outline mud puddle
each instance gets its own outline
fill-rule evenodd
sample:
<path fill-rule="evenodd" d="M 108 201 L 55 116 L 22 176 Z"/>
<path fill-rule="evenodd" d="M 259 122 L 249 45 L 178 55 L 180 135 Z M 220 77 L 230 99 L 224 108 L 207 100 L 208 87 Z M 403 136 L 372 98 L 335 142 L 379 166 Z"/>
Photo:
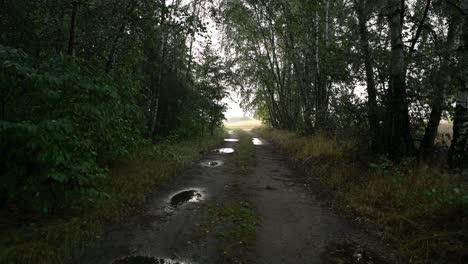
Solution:
<path fill-rule="evenodd" d="M 185 262 L 175 260 L 158 258 L 151 257 L 145 256 L 131 256 L 125 258 L 119 259 L 113 262 L 112 264 L 187 264 L 189 263 Z"/>
<path fill-rule="evenodd" d="M 224 139 L 225 142 L 239 142 L 239 139 L 234 139 L 230 138 L 228 139 Z"/>
<path fill-rule="evenodd" d="M 264 145 L 264 143 L 261 139 L 257 138 L 252 138 L 252 143 L 257 146 Z"/>
<path fill-rule="evenodd" d="M 191 189 L 189 190 L 182 191 L 172 196 L 170 200 L 170 205 L 175 208 L 176 208 L 185 204 L 190 203 L 198 202 L 202 200 L 203 200 L 203 196 L 202 191 L 198 190 Z"/>
<path fill-rule="evenodd" d="M 212 160 L 208 161 L 204 161 L 199 164 L 203 167 L 211 167 L 209 168 L 219 167 L 223 165 L 224 163 L 222 161 L 216 160 Z"/>
<path fill-rule="evenodd" d="M 232 148 L 222 148 L 218 149 L 215 149 L 211 151 L 214 152 L 224 154 L 229 154 L 234 153 L 234 149 Z"/>
<path fill-rule="evenodd" d="M 340 264 L 344 263 L 349 264 L 386 264 L 387 262 L 382 259 L 383 258 L 374 253 L 366 250 L 362 246 L 355 243 L 342 243 L 338 244 L 332 244 L 326 248 L 326 251 L 321 254 L 322 263 L 327 264 Z"/>

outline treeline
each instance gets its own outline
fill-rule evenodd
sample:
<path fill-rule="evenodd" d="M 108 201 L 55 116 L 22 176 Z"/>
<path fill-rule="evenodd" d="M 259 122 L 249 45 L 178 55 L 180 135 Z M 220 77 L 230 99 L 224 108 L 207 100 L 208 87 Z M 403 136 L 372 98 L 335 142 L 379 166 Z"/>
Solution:
<path fill-rule="evenodd" d="M 360 0 L 347 1 L 341 0 L 308 1 L 262 0 L 256 1 L 242 0 L 223 0 L 218 18 L 224 29 L 226 40 L 226 48 L 235 65 L 236 72 L 241 78 L 235 83 L 246 99 L 244 103 L 255 109 L 258 115 L 273 127 L 303 132 L 311 134 L 319 130 L 334 134 L 339 133 L 365 135 L 369 148 L 375 153 L 385 154 L 395 161 L 418 153 L 425 156 L 432 152 L 440 120 L 449 118 L 454 121 L 454 135 L 448 160 L 452 167 L 463 167 L 468 165 L 468 94 L 467 90 L 468 50 L 468 1 L 422 0 L 413 1 L 385 0 L 380 1 Z"/>
<path fill-rule="evenodd" d="M 222 100 L 226 94 L 223 82 L 225 72 L 222 59 L 211 50 L 204 18 L 210 6 L 207 1 L 193 1 L 185 4 L 180 1 L 172 1 L 62 0 L 8 0 L 0 2 L 0 145 L 2 156 L 0 163 L 0 205 L 49 211 L 64 204 L 64 200 L 82 197 L 93 198 L 106 195 L 99 190 L 100 179 L 107 173 L 103 161 L 131 153 L 149 141 L 157 142 L 164 139 L 197 136 L 211 132 L 222 123 L 225 106 Z"/>

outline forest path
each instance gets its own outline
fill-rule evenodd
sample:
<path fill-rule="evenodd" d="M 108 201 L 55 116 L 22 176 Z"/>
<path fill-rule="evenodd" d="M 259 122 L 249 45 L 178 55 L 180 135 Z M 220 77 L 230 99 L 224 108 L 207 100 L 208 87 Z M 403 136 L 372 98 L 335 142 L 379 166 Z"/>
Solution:
<path fill-rule="evenodd" d="M 218 263 L 266 263 L 270 264 L 281 263 L 321 263 L 320 256 L 333 242 L 343 242 L 352 229 L 343 219 L 321 204 L 301 181 L 298 173 L 290 167 L 286 158 L 272 145 L 258 138 L 255 142 L 255 158 L 253 168 L 236 183 L 236 187 L 244 193 L 238 196 L 248 196 L 248 200 L 252 204 L 259 223 L 256 227 L 254 244 L 247 251 L 239 250 L 246 255 L 241 262 L 227 261 L 220 249 L 219 237 L 225 237 L 229 233 L 218 235 L 224 228 L 207 227 L 206 223 L 211 221 L 210 205 L 230 203 L 235 197 L 230 198 L 229 189 L 232 184 L 232 175 L 226 168 L 232 158 L 230 154 L 211 152 L 147 197 L 147 201 L 141 210 L 118 225 L 109 228 L 101 240 L 97 241 L 93 247 L 86 250 L 74 263 L 92 264 L 151 263 L 197 263 L 201 264 Z M 236 149 L 240 142 L 225 142 L 224 147 Z M 230 139 L 234 139 L 238 136 L 231 132 Z M 354 262 L 335 262 L 339 263 L 356 263 Z M 252 133 L 248 138 L 255 137 Z"/>
<path fill-rule="evenodd" d="M 321 263 L 320 254 L 333 242 L 341 242 L 345 240 L 345 235 L 350 228 L 345 221 L 336 215 L 329 209 L 325 207 L 311 194 L 306 185 L 302 183 L 297 171 L 291 168 L 284 154 L 279 152 L 273 145 L 266 143 L 256 147 L 257 164 L 254 174 L 249 177 L 249 185 L 255 188 L 254 201 L 261 224 L 258 230 L 256 250 L 256 263 L 268 264 L 281 263 Z"/>

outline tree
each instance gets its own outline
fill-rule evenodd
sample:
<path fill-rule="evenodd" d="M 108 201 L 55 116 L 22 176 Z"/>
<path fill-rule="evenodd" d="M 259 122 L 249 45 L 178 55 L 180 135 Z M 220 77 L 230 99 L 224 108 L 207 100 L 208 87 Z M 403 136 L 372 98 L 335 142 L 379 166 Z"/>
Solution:
<path fill-rule="evenodd" d="M 391 42 L 391 58 L 390 71 L 389 94 L 387 113 L 387 145 L 388 153 L 395 159 L 411 154 L 414 150 L 414 145 L 410 130 L 410 124 L 408 112 L 405 72 L 406 67 L 404 54 L 403 35 L 402 31 L 403 25 L 402 16 L 404 1 L 396 0 L 388 0 L 389 18 L 389 34 Z"/>
<path fill-rule="evenodd" d="M 374 65 L 371 55 L 369 40 L 369 33 L 366 25 L 369 19 L 370 7 L 367 0 L 355 0 L 355 8 L 358 15 L 358 23 L 360 39 L 360 47 L 363 55 L 366 78 L 367 92 L 367 113 L 369 125 L 371 148 L 376 153 L 378 149 L 379 139 L 379 123 L 377 103 L 377 94 L 374 76 Z"/>
<path fill-rule="evenodd" d="M 443 13 L 448 18 L 448 25 L 447 34 L 444 42 L 440 43 L 435 43 L 437 50 L 440 50 L 440 64 L 436 74 L 435 80 L 436 78 L 435 86 L 430 103 L 431 111 L 429 118 L 421 144 L 420 150 L 423 155 L 430 153 L 437 135 L 437 130 L 444 110 L 448 110 L 447 103 L 447 96 L 450 92 L 449 88 L 452 83 L 453 76 L 456 71 L 456 67 L 454 67 L 453 54 L 457 46 L 461 23 L 462 22 L 459 10 L 451 4 L 447 3 L 442 7 Z"/>
<path fill-rule="evenodd" d="M 460 75 L 461 83 L 457 96 L 456 102 L 454 124 L 454 134 L 452 143 L 449 154 L 449 165 L 452 167 L 459 167 L 464 168 L 468 167 L 468 0 L 463 0 L 463 43 L 460 49 L 460 59 L 461 77 Z"/>
<path fill-rule="evenodd" d="M 207 120 L 207 125 L 210 133 L 213 137 L 215 128 L 221 126 L 225 117 L 223 113 L 226 109 L 226 103 L 222 101 L 227 95 L 226 87 L 224 83 L 226 73 L 223 68 L 224 68 L 221 58 L 217 55 L 215 55 L 209 44 L 205 46 L 202 56 L 204 60 L 203 64 L 199 65 L 198 70 L 197 86 L 200 92 L 201 98 L 203 120 Z"/>

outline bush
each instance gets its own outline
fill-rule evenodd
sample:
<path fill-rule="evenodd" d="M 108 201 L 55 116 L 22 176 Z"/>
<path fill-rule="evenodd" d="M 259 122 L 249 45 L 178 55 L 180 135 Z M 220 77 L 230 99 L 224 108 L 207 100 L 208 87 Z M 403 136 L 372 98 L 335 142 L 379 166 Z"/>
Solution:
<path fill-rule="evenodd" d="M 127 154 L 142 141 L 143 118 L 140 110 L 135 101 L 138 83 L 120 74 L 114 77 L 93 73 L 82 68 L 76 63 L 61 57 L 43 59 L 39 63 L 20 51 L 0 46 L 0 90 L 1 94 L 0 145 L 2 156 L 0 163 L 0 193 L 5 196 L 0 198 L 21 207 L 32 207 L 46 212 L 55 207 L 65 198 L 74 197 L 96 198 L 105 195 L 97 189 L 99 179 L 106 175 L 106 170 L 99 165 L 102 160 Z"/>

